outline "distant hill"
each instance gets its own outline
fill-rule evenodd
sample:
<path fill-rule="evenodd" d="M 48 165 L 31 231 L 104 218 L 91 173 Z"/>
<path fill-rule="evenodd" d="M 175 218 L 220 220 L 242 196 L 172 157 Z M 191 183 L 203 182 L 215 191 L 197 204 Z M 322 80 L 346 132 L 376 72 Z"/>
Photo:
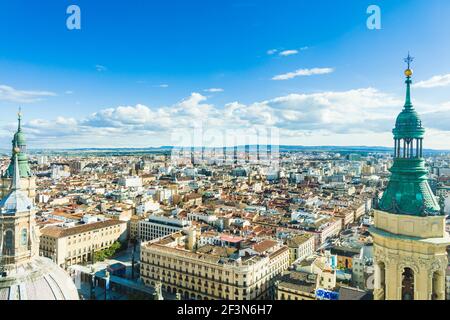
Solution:
<path fill-rule="evenodd" d="M 175 147 L 171 146 L 162 146 L 160 147 L 136 148 L 79 148 L 57 149 L 30 149 L 27 151 L 31 154 L 44 154 L 89 155 L 100 155 L 98 154 L 107 155 L 128 155 L 139 154 L 168 153 Z M 352 153 L 392 153 L 394 148 L 375 146 L 303 146 L 279 145 L 279 152 L 329 152 Z M 443 150 L 425 149 L 424 152 L 431 154 L 450 153 L 450 150 Z M 258 146 L 255 145 L 237 146 L 240 151 L 241 151 L 247 148 L 254 152 Z M 9 155 L 12 151 L 5 149 L 0 149 L 0 154 Z M 235 147 L 226 147 L 227 152 L 232 152 Z M 202 150 L 202 147 L 196 147 L 193 149 L 197 152 Z M 209 150 L 213 148 L 205 148 L 205 150 Z M 186 149 L 191 149 L 191 147 L 186 147 Z M 269 149 L 272 147 L 268 146 L 266 147 Z"/>

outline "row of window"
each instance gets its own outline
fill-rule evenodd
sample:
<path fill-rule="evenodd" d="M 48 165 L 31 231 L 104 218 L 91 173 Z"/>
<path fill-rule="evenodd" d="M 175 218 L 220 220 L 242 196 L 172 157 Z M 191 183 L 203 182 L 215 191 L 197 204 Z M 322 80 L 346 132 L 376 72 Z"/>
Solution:
<path fill-rule="evenodd" d="M 176 259 L 153 253 L 143 252 L 142 262 L 165 267 L 170 268 L 174 268 L 177 270 L 188 272 L 189 267 L 197 272 L 199 276 L 208 277 L 212 277 L 214 280 L 214 274 L 230 276 L 230 271 L 223 271 L 222 269 L 211 267 L 204 265 L 203 266 L 196 263 L 191 263 L 187 261 Z M 256 281 L 258 281 L 269 274 L 275 272 L 280 268 L 287 267 L 289 263 L 289 257 L 288 255 L 285 257 L 281 257 L 277 259 L 271 260 L 268 268 L 264 268 L 265 270 L 256 274 Z M 241 276 L 245 279 L 248 276 L 245 273 L 240 275 L 234 275 L 238 277 Z"/>
<path fill-rule="evenodd" d="M 78 255 L 84 254 L 89 252 L 93 249 L 101 249 L 105 247 L 107 247 L 113 244 L 115 242 L 112 240 L 109 241 L 100 243 L 102 245 L 96 244 L 94 248 L 94 245 L 86 247 L 85 247 L 82 249 L 78 249 Z M 68 257 L 73 257 L 77 256 L 77 250 L 73 250 L 73 251 L 68 250 Z"/>
<path fill-rule="evenodd" d="M 89 232 L 76 235 L 73 236 L 69 236 L 68 239 L 70 240 L 73 238 L 76 242 L 76 238 L 80 238 L 82 235 L 83 237 L 87 235 L 89 236 L 92 234 L 98 233 L 101 232 L 101 236 L 102 236 L 110 234 L 114 234 L 112 233 L 117 230 L 114 229 L 118 229 L 121 227 L 118 225 L 114 226 L 111 226 L 102 228 L 98 230 L 90 231 Z M 104 233 L 102 232 L 107 231 Z M 109 229 L 109 233 L 108 231 Z"/>
<path fill-rule="evenodd" d="M 191 278 L 189 282 L 187 279 L 184 283 L 174 278 L 170 278 L 162 277 L 158 274 L 150 273 L 145 273 L 142 275 L 154 280 L 161 281 L 169 286 L 169 285 L 173 285 L 175 290 L 175 286 L 194 291 L 198 293 L 202 293 L 206 295 L 219 297 L 224 298 L 229 296 L 233 291 L 235 296 L 247 296 L 247 289 L 242 289 L 234 288 L 234 292 L 230 286 L 225 286 L 224 291 L 221 284 L 216 285 L 214 282 L 209 283 L 205 281 L 202 286 L 202 283 L 195 283 L 194 278 Z M 265 290 L 266 286 L 254 290 L 252 288 L 249 292 L 251 296 L 255 291 L 255 297 Z M 149 283 L 146 279 L 145 283 Z"/>
<path fill-rule="evenodd" d="M 300 297 L 296 295 L 288 295 L 290 294 L 284 295 L 286 294 L 282 293 L 279 299 L 282 300 L 310 300 L 313 298 Z"/>

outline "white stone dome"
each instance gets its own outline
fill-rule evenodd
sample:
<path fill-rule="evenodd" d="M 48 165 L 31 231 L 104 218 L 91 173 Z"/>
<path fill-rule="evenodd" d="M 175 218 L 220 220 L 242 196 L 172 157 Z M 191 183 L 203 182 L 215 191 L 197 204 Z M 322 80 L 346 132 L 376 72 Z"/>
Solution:
<path fill-rule="evenodd" d="M 19 266 L 7 273 L 6 277 L 0 277 L 0 300 L 79 300 L 78 292 L 70 276 L 63 270 L 55 264 L 50 259 L 42 257 L 35 257 L 29 262 Z"/>

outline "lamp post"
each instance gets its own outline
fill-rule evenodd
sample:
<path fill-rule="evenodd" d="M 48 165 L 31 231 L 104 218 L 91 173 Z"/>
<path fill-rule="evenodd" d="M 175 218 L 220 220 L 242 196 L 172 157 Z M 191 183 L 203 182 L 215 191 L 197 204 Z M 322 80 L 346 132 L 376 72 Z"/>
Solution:
<path fill-rule="evenodd" d="M 135 271 L 136 257 L 135 257 L 137 241 L 135 240 L 133 240 L 132 243 L 133 243 L 132 256 L 132 268 L 131 279 L 134 280 L 135 276 Z"/>
<path fill-rule="evenodd" d="M 95 300 L 96 299 L 95 292 L 95 270 L 93 266 L 91 267 L 90 280 L 90 298 L 91 300 Z"/>
<path fill-rule="evenodd" d="M 109 288 L 110 282 L 110 274 L 108 270 L 109 266 L 108 266 L 105 273 L 105 285 L 104 296 L 104 300 L 107 300 L 107 292 Z"/>

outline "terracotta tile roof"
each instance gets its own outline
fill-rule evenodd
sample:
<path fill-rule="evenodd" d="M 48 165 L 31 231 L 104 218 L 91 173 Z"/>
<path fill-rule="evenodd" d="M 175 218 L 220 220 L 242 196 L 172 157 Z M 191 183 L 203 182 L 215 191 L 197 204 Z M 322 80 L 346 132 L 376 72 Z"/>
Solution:
<path fill-rule="evenodd" d="M 127 223 L 125 221 L 113 220 L 106 220 L 104 221 L 87 224 L 85 224 L 73 227 L 66 228 L 57 226 L 44 227 L 41 231 L 41 235 L 57 238 L 61 238 L 95 230 Z"/>
<path fill-rule="evenodd" d="M 271 240 L 264 240 L 254 245 L 253 248 L 256 251 L 260 253 L 262 253 L 277 245 L 278 243 L 277 241 Z"/>

